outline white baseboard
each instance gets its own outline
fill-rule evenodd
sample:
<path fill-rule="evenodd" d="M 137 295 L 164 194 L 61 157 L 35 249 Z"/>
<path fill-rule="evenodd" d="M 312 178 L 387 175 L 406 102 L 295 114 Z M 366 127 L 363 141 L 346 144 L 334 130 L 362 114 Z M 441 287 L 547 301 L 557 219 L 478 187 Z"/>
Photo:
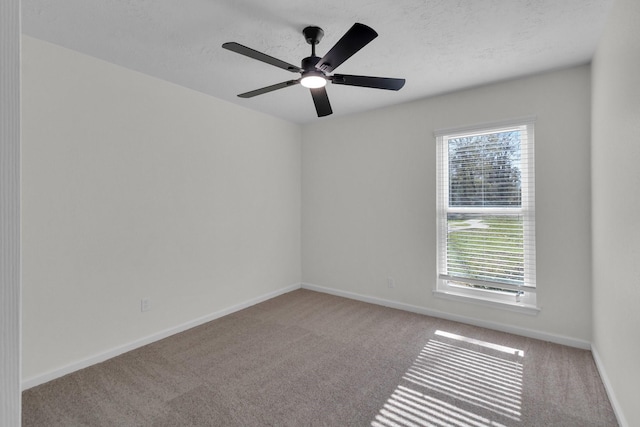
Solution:
<path fill-rule="evenodd" d="M 537 339 L 587 350 L 591 350 L 591 343 L 587 341 L 565 336 L 522 328 L 504 324 L 467 317 L 399 302 L 379 298 L 316 285 L 307 283 L 302 283 L 301 288 L 306 289 L 361 301 L 374 304 L 430 316 L 472 325 Z"/>
<path fill-rule="evenodd" d="M 302 284 L 298 283 L 257 297 L 233 306 L 226 308 L 179 325 L 153 334 L 123 345 L 78 361 L 69 364 L 45 373 L 23 380 L 21 386 L 23 391 L 76 371 L 107 360 L 122 354 L 168 337 L 219 318 L 273 298 L 300 288 Z"/>
<path fill-rule="evenodd" d="M 430 316 L 486 328 L 584 349 L 592 349 L 591 343 L 573 338 L 492 322 L 457 315 L 403 303 L 326 287 L 305 283 L 298 283 L 260 296 L 244 302 L 176 326 L 81 360 L 69 364 L 45 373 L 28 378 L 22 381 L 22 391 L 76 371 L 107 360 L 127 352 L 211 321 L 278 296 L 301 288 L 361 301 Z M 610 387 L 606 386 L 608 392 Z"/>
<path fill-rule="evenodd" d="M 604 385 L 606 391 L 620 427 L 628 427 L 629 425 L 625 418 L 621 407 L 617 399 L 612 386 L 607 375 L 603 364 L 595 345 L 592 344 L 591 349 L 592 354 L 597 368 Z"/>

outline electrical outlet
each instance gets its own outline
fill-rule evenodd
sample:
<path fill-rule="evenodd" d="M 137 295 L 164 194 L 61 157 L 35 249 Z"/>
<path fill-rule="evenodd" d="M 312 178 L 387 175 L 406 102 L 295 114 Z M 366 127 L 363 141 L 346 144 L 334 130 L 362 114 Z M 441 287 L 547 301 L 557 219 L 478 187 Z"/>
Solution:
<path fill-rule="evenodd" d="M 395 281 L 392 277 L 388 277 L 387 280 L 388 289 L 389 288 L 395 288 Z"/>
<path fill-rule="evenodd" d="M 151 308 L 151 299 L 149 298 L 142 298 L 141 301 L 141 312 L 145 312 L 150 310 Z"/>

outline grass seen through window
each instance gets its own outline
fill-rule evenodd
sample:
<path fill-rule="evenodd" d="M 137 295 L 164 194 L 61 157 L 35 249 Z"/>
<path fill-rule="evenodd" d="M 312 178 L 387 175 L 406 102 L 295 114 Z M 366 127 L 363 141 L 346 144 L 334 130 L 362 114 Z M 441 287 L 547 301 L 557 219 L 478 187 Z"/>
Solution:
<path fill-rule="evenodd" d="M 474 214 L 449 214 L 447 218 L 448 231 L 447 236 L 447 253 L 449 268 L 449 274 L 457 277 L 481 280 L 491 280 L 514 285 L 521 285 L 524 281 L 523 224 L 521 216 L 490 216 Z"/>

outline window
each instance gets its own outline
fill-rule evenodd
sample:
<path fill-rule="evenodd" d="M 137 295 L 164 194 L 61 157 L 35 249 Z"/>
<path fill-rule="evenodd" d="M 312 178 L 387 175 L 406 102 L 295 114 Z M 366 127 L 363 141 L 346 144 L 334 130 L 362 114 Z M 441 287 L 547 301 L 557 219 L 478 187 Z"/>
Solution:
<path fill-rule="evenodd" d="M 438 273 L 436 295 L 451 298 L 471 298 L 475 301 L 482 301 L 508 308 L 536 312 L 535 271 L 534 154 L 533 121 L 529 119 L 488 126 L 436 132 L 438 155 L 437 173 L 438 239 Z"/>

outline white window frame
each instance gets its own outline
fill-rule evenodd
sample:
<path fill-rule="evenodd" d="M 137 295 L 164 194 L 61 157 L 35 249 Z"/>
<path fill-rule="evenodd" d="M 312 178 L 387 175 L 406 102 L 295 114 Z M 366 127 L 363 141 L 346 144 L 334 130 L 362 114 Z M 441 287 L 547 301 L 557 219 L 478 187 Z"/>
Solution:
<path fill-rule="evenodd" d="M 434 133 L 437 146 L 437 276 L 434 295 L 441 298 L 459 300 L 531 314 L 536 314 L 541 310 L 537 305 L 535 268 L 535 190 L 534 147 L 534 117 L 526 117 L 507 121 L 460 128 L 439 130 Z M 449 166 L 448 141 L 453 138 L 502 132 L 520 130 L 526 136 L 520 140 L 521 162 L 521 207 L 449 207 Z M 523 285 L 511 285 L 470 279 L 453 277 L 447 274 L 447 237 L 448 233 L 447 216 L 450 213 L 517 214 L 523 216 L 523 246 L 525 265 Z M 490 286 L 502 290 L 490 290 L 470 287 L 474 285 Z"/>

